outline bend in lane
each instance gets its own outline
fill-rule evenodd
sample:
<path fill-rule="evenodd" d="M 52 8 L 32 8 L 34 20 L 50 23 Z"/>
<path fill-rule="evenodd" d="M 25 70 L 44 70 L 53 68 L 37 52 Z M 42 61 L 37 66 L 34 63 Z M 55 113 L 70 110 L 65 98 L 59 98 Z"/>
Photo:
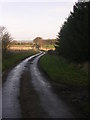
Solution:
<path fill-rule="evenodd" d="M 34 55 L 22 61 L 22 62 L 12 69 L 8 76 L 6 81 L 3 85 L 2 94 L 2 117 L 5 118 L 22 118 L 20 107 L 19 102 L 19 85 L 21 74 L 23 73 L 26 63 L 27 65 L 28 60 L 29 60 L 38 55 L 42 53 L 40 53 L 35 55 Z"/>
<path fill-rule="evenodd" d="M 33 64 L 30 65 L 30 69 L 32 81 L 32 83 L 34 87 L 34 88 L 38 94 L 40 98 L 40 103 L 43 108 L 48 114 L 50 118 L 74 118 L 73 114 L 71 113 L 69 109 L 64 102 L 60 99 L 58 97 L 55 93 L 53 93 L 51 84 L 49 83 L 47 79 L 43 75 L 40 71 L 37 64 L 39 59 L 42 55 L 45 55 L 43 54 L 42 54 L 38 56 L 34 59 Z"/>

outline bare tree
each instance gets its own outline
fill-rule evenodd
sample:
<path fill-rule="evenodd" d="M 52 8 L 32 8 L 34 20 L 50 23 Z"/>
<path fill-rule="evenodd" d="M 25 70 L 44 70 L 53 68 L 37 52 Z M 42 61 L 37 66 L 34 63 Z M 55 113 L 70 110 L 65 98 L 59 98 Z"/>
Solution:
<path fill-rule="evenodd" d="M 4 26 L 0 26 L 0 42 L 2 39 L 2 37 L 6 31 L 6 28 Z"/>
<path fill-rule="evenodd" d="M 11 35 L 8 33 L 6 28 L 2 26 L 0 26 L 0 40 L 2 43 L 2 51 L 5 52 L 8 50 L 10 43 L 12 40 Z"/>
<path fill-rule="evenodd" d="M 2 36 L 2 49 L 5 53 L 7 51 L 10 45 L 11 40 L 12 40 L 11 36 L 8 32 L 6 33 Z"/>

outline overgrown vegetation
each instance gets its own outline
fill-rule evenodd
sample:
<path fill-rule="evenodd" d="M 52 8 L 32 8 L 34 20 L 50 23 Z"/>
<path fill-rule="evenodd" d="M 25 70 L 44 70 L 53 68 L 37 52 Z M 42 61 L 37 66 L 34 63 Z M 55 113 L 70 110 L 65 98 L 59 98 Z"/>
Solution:
<path fill-rule="evenodd" d="M 5 53 L 6 53 L 9 47 L 12 40 L 12 38 L 10 34 L 4 26 L 0 26 L 0 40 L 2 43 L 2 52 Z"/>
<path fill-rule="evenodd" d="M 52 80 L 58 83 L 65 84 L 71 86 L 86 87 L 88 83 L 88 71 L 85 70 L 84 72 L 83 67 L 81 68 L 80 69 L 79 65 L 67 62 L 64 58 L 58 56 L 50 55 L 47 55 L 43 56 L 40 60 L 40 64 L 44 70 L 45 70 Z M 88 67 L 87 68 L 88 70 Z"/>
<path fill-rule="evenodd" d="M 25 51 L 27 50 L 23 51 L 8 51 L 7 53 L 3 53 L 2 58 L 2 70 L 4 71 L 10 68 L 14 65 L 16 64 L 27 57 L 28 57 L 32 55 L 37 53 L 38 51 L 31 50 Z"/>
<path fill-rule="evenodd" d="M 25 58 L 30 56 L 40 51 L 30 50 L 20 50 L 22 51 L 18 50 L 13 50 L 15 51 L 9 50 L 10 45 L 12 45 L 12 43 L 15 44 L 13 45 L 18 45 L 14 43 L 16 42 L 13 42 L 12 42 L 13 40 L 11 36 L 5 27 L 1 26 L 0 27 L 0 43 L 2 43 L 2 71 L 4 71 L 10 68 L 14 65 L 19 62 Z M 22 44 L 23 46 L 21 47 L 24 47 L 24 44 Z M 0 65 L 1 67 L 1 62 Z M 28 45 L 27 43 L 26 45 Z"/>
<path fill-rule="evenodd" d="M 88 64 L 84 66 L 83 64 L 81 65 L 82 64 L 77 64 L 69 62 L 65 59 L 64 58 L 59 56 L 46 54 L 47 55 L 42 56 L 39 63 L 40 63 L 41 68 L 43 69 L 47 76 L 48 75 L 50 79 L 51 77 L 51 84 L 52 82 L 55 89 L 58 93 L 64 100 L 67 104 L 71 105 L 74 110 L 76 111 L 75 113 L 75 117 L 78 118 L 78 117 L 85 118 L 83 117 L 87 118 L 88 114 Z"/>
<path fill-rule="evenodd" d="M 73 8 L 73 11 L 64 23 L 62 27 L 61 28 L 60 33 L 59 31 L 58 36 L 56 44 L 56 50 L 57 50 L 59 54 L 68 59 L 71 61 L 77 62 L 81 63 L 79 62 L 84 62 L 88 61 L 88 14 L 90 14 L 89 8 L 88 7 L 90 3 L 90 2 L 79 2 L 75 4 Z"/>

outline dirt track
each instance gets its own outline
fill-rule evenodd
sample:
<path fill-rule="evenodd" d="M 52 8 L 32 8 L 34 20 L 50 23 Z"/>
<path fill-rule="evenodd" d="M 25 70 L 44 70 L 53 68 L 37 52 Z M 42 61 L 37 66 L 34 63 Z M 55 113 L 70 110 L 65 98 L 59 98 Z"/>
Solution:
<path fill-rule="evenodd" d="M 51 84 L 49 82 L 41 72 L 38 67 L 38 61 L 40 57 L 41 56 L 37 56 L 33 61 L 29 61 L 27 65 L 24 73 L 21 78 L 21 84 L 20 95 L 21 93 L 20 100 L 22 109 L 23 117 L 26 118 L 72 118 L 74 117 L 69 108 L 62 100 L 62 99 L 59 98 L 56 93 L 54 93 L 52 89 L 53 89 Z"/>
<path fill-rule="evenodd" d="M 22 118 L 21 110 L 20 107 L 19 98 L 20 92 L 19 94 L 20 90 L 20 78 L 23 72 L 24 72 L 25 66 L 27 64 L 28 60 L 32 59 L 34 57 L 38 55 L 34 55 L 24 60 L 11 70 L 7 76 L 5 82 L 3 83 L 2 98 L 2 117 L 5 118 Z"/>
<path fill-rule="evenodd" d="M 33 57 L 27 58 L 27 59 L 23 61 L 11 70 L 7 76 L 5 83 L 3 85 L 3 110 L 3 118 L 73 118 L 74 116 L 78 117 L 78 115 L 76 115 L 76 112 L 73 116 L 73 110 L 69 104 L 68 105 L 64 102 L 62 102 L 66 99 L 65 98 L 72 97 L 73 93 L 75 92 L 73 92 L 64 86 L 58 85 L 53 84 L 45 74 L 44 75 L 42 71 L 38 66 L 38 62 L 41 55 L 39 55 L 34 59 Z M 72 101 L 73 99 L 71 98 L 71 99 Z M 64 99 L 62 99 L 63 97 Z M 69 100 L 70 102 L 70 98 Z"/>

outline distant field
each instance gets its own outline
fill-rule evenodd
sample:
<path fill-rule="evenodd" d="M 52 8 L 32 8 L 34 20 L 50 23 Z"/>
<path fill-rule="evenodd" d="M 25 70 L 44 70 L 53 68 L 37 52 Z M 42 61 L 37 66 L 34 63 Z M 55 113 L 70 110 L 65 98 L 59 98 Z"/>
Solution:
<path fill-rule="evenodd" d="M 55 50 L 55 49 L 54 45 L 45 45 L 41 48 L 39 49 L 47 51 L 50 50 Z"/>
<path fill-rule="evenodd" d="M 55 48 L 54 45 L 43 45 L 43 48 L 53 48 L 54 49 Z"/>
<path fill-rule="evenodd" d="M 11 47 L 31 47 L 31 45 L 27 44 L 26 45 L 22 44 L 23 45 L 11 45 Z"/>
<path fill-rule="evenodd" d="M 13 50 L 31 50 L 33 48 L 29 46 L 12 46 L 8 49 Z"/>
<path fill-rule="evenodd" d="M 17 45 L 10 45 L 9 49 L 12 50 L 29 50 L 33 49 L 31 45 L 27 44 L 23 45 L 25 44 L 20 45 L 16 44 Z"/>
<path fill-rule="evenodd" d="M 28 44 L 29 45 L 12 45 L 8 48 L 11 50 L 30 50 L 34 49 L 35 51 L 36 47 L 34 46 L 32 46 Z M 55 49 L 54 45 L 45 45 L 41 47 L 38 49 L 47 51 L 50 50 L 55 50 Z"/>

